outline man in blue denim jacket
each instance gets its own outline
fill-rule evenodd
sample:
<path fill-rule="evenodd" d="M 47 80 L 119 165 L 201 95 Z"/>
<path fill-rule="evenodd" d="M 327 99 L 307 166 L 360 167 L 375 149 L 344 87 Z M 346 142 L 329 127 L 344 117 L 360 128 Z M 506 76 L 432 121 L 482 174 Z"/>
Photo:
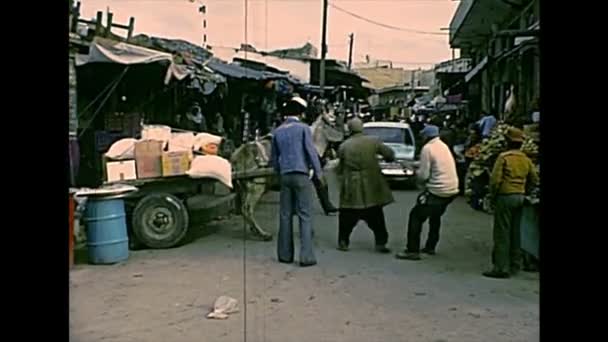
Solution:
<path fill-rule="evenodd" d="M 300 240 L 301 245 L 299 262 L 302 267 L 311 266 L 317 263 L 314 253 L 312 242 L 312 222 L 311 207 L 313 200 L 312 183 L 309 175 L 312 169 L 314 180 L 320 180 L 322 175 L 321 166 L 312 139 L 310 127 L 300 121 L 307 106 L 307 102 L 298 97 L 294 97 L 285 105 L 285 113 L 287 117 L 284 123 L 273 131 L 272 137 L 271 163 L 281 178 L 280 203 L 280 215 L 278 239 L 278 261 L 284 263 L 292 263 L 294 259 L 293 228 L 292 216 L 296 214 L 299 218 Z"/>

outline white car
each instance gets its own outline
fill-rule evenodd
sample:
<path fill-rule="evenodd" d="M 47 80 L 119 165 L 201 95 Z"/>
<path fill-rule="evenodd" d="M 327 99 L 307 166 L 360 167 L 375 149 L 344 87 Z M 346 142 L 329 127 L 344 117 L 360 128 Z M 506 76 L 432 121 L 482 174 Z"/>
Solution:
<path fill-rule="evenodd" d="M 382 173 L 390 180 L 399 181 L 413 181 L 415 176 L 415 171 L 418 164 L 415 160 L 415 153 L 416 149 L 414 135 L 410 125 L 406 123 L 388 122 L 369 122 L 364 124 L 364 133 L 368 135 L 378 137 L 381 141 L 395 152 L 396 162 L 381 162 Z"/>

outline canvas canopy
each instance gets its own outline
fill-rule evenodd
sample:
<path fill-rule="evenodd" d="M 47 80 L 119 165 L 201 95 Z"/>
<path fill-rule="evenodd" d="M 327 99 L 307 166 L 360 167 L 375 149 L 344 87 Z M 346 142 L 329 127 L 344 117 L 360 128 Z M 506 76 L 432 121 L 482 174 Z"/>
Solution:
<path fill-rule="evenodd" d="M 181 81 L 191 73 L 185 67 L 177 65 L 173 61 L 173 57 L 171 54 L 142 47 L 121 42 L 100 38 L 96 38 L 90 46 L 88 55 L 77 55 L 76 60 L 76 65 L 79 66 L 92 63 L 112 63 L 126 65 L 132 65 L 156 63 L 166 63 L 168 66 L 165 82 L 167 85 L 173 77 Z"/>

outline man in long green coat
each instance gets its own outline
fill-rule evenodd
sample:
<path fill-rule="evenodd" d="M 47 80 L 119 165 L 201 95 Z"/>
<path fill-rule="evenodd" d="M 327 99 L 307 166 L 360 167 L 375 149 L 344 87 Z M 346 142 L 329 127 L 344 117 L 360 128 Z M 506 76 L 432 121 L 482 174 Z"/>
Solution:
<path fill-rule="evenodd" d="M 389 249 L 385 246 L 388 240 L 388 233 L 386 228 L 383 207 L 394 201 L 391 191 L 386 180 L 382 174 L 377 155 L 381 155 L 386 161 L 395 161 L 394 151 L 376 138 L 363 134 L 363 122 L 356 117 L 348 122 L 348 128 L 352 135 L 340 147 L 338 153 L 339 160 L 337 171 L 340 183 L 340 198 L 338 250 L 347 251 L 349 246 L 349 239 L 352 232 L 359 220 L 364 220 L 373 232 L 375 237 L 376 251 L 383 253 L 390 253 Z"/>

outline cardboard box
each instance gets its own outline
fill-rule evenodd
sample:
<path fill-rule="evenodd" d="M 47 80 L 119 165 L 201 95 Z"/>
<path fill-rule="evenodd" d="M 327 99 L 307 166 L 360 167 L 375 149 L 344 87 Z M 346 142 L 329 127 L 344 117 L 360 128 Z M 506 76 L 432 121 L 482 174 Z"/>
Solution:
<path fill-rule="evenodd" d="M 162 176 L 162 168 L 161 159 L 163 152 L 163 143 L 159 141 L 148 140 L 135 143 L 135 154 L 137 173 L 137 178 L 153 178 Z"/>
<path fill-rule="evenodd" d="M 162 156 L 162 172 L 163 176 L 172 176 L 181 175 L 185 174 L 190 167 L 190 163 L 192 159 L 192 151 L 177 151 L 175 152 L 164 152 Z"/>
<path fill-rule="evenodd" d="M 135 160 L 127 160 L 123 161 L 115 161 L 106 163 L 106 169 L 107 181 L 110 182 L 126 180 L 135 179 L 137 178 L 136 168 L 136 164 Z"/>

